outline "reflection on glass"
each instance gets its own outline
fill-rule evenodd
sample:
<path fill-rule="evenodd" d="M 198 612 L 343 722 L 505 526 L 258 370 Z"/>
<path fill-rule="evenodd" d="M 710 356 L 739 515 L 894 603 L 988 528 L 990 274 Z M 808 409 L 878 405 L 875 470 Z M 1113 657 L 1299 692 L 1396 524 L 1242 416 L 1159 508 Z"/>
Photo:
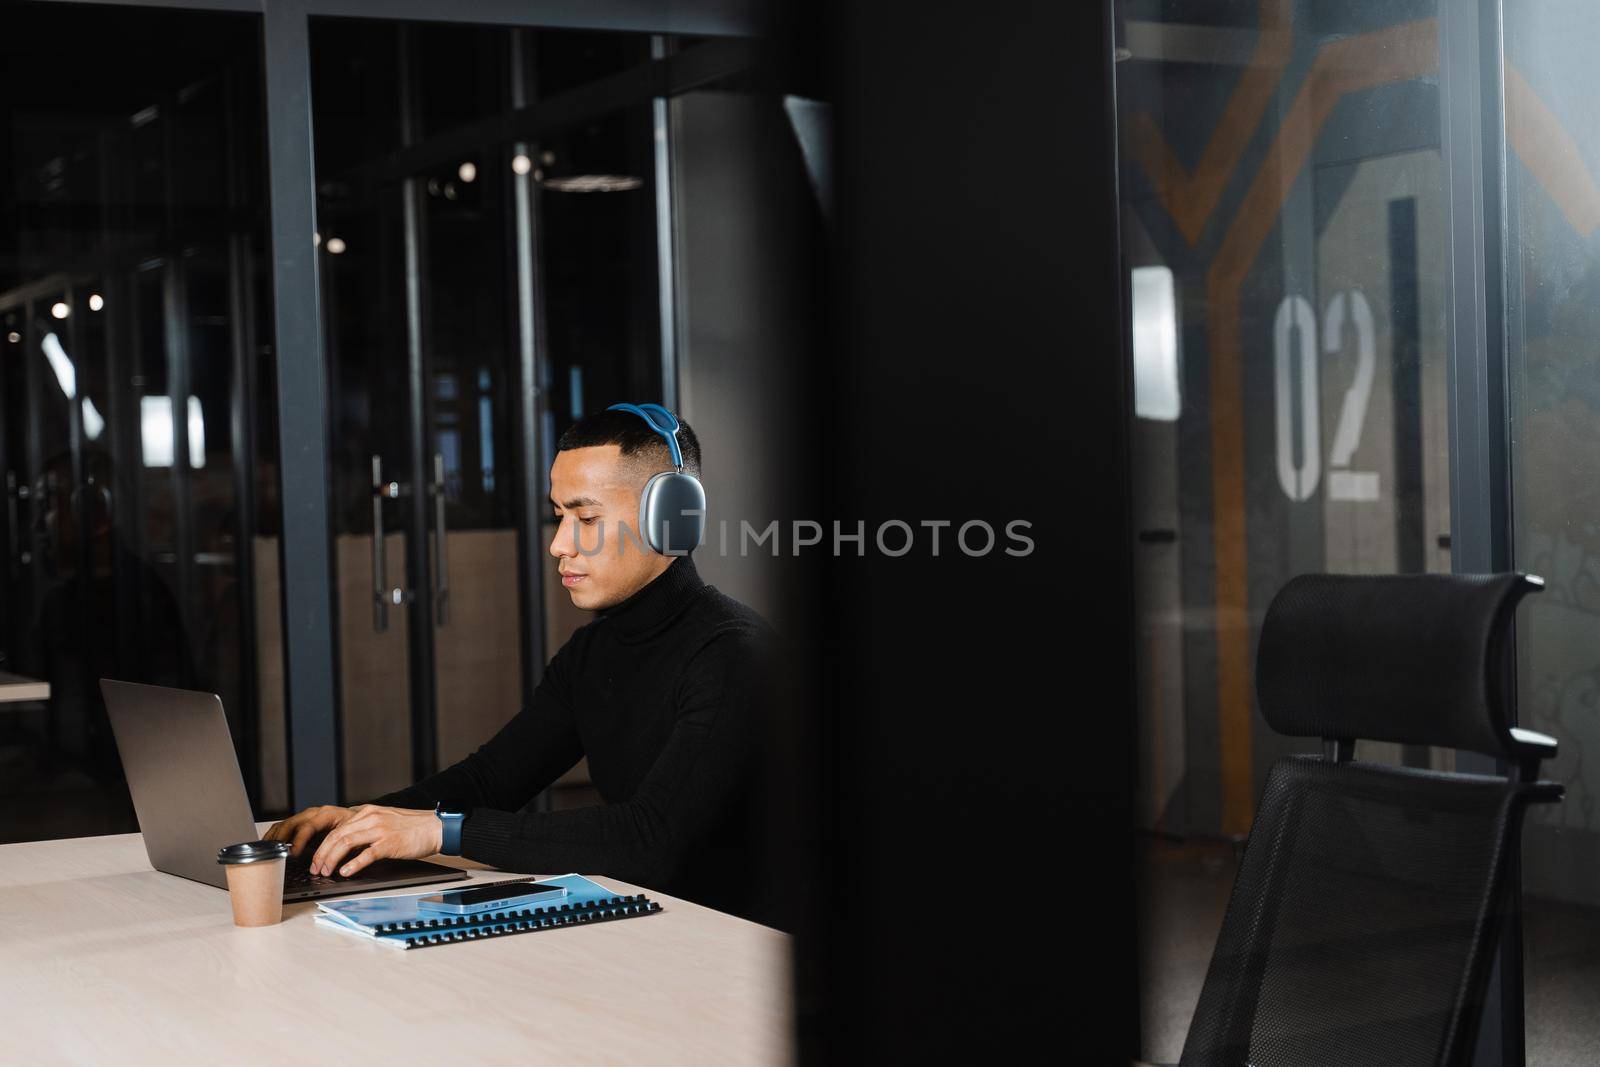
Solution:
<path fill-rule="evenodd" d="M 514 714 L 522 702 L 524 657 L 542 659 L 582 621 L 560 595 L 544 619 L 545 648 L 529 647 L 521 625 L 524 566 L 554 569 L 547 555 L 520 559 L 518 532 L 547 512 L 542 499 L 522 500 L 519 434 L 536 435 L 546 466 L 558 434 L 590 404 L 661 395 L 661 342 L 649 99 L 542 134 L 541 141 L 426 152 L 432 140 L 522 103 L 534 103 L 646 62 L 651 48 L 647 35 L 494 29 L 314 18 L 311 35 L 324 302 L 333 421 L 336 572 L 340 610 L 340 692 L 346 798 L 364 800 L 464 756 Z M 384 172 L 381 160 L 404 144 L 430 157 L 410 172 Z M 522 427 L 522 397 L 538 389 L 534 427 Z"/>
<path fill-rule="evenodd" d="M 82 417 L 85 435 L 91 441 L 98 440 L 104 431 L 105 421 L 91 398 L 85 397 L 82 403 Z"/>
<path fill-rule="evenodd" d="M 64 396 L 69 400 L 76 398 L 76 370 L 71 360 L 64 350 L 57 335 L 53 332 L 45 335 L 42 341 L 41 346 Z"/>
<path fill-rule="evenodd" d="M 1515 565 L 1545 579 L 1545 591 L 1529 601 L 1518 624 L 1519 712 L 1523 725 L 1557 738 L 1560 756 L 1544 767 L 1544 776 L 1565 785 L 1565 802 L 1530 810 L 1524 839 L 1525 981 L 1529 1063 L 1580 1063 L 1592 1058 L 1600 1037 L 1600 1017 L 1572 1006 L 1589 1004 L 1600 983 L 1600 525 L 1600 217 L 1600 139 L 1589 104 L 1600 83 L 1588 43 L 1600 30 L 1600 10 L 1587 3 L 1557 0 L 1535 5 L 1507 5 L 1505 19 L 1505 93 L 1510 244 L 1507 263 Z"/>
<path fill-rule="evenodd" d="M 266 679 L 281 670 L 277 635 L 259 624 L 277 619 L 275 511 L 256 506 L 275 477 L 275 461 L 257 462 L 258 446 L 275 447 L 264 225 L 260 16 L 111 8 L 90 19 L 53 5 L 7 5 L 0 13 L 0 133 L 9 148 L 12 178 L 0 190 L 0 218 L 8 219 L 0 263 L 0 313 L 9 345 L 0 375 L 0 463 L 7 495 L 0 545 L 0 669 L 49 681 L 49 704 L 7 711 L 0 722 L 0 840 L 131 831 L 136 825 L 97 683 L 102 676 L 203 689 L 222 694 L 247 786 L 263 815 L 287 803 L 282 731 L 263 730 L 258 709 L 274 699 Z"/>
<path fill-rule="evenodd" d="M 1254 705 L 1254 652 L 1265 607 L 1287 579 L 1304 572 L 1448 571 L 1450 567 L 1445 295 L 1446 210 L 1440 144 L 1436 3 L 1424 1 L 1328 4 L 1118 1 L 1127 58 L 1116 64 L 1123 240 L 1129 266 L 1135 390 L 1131 416 L 1135 477 L 1140 753 L 1138 816 L 1144 840 L 1143 1054 L 1155 1063 L 1177 1061 L 1262 784 L 1272 762 L 1307 745 L 1272 733 Z M 1451 753 L 1364 743 L 1361 758 L 1453 768 Z"/>
<path fill-rule="evenodd" d="M 1131 291 L 1132 343 L 1133 349 L 1136 417 L 1171 421 L 1178 418 L 1181 408 L 1177 344 L 1177 316 L 1173 274 L 1170 268 L 1163 266 L 1133 267 Z"/>
<path fill-rule="evenodd" d="M 167 396 L 146 396 L 140 398 L 140 416 L 142 460 L 145 467 L 172 467 L 175 455 L 174 430 L 171 398 Z M 192 468 L 199 469 L 205 467 L 205 428 L 202 407 L 198 397 L 189 396 L 187 406 L 187 426 L 189 463 Z"/>

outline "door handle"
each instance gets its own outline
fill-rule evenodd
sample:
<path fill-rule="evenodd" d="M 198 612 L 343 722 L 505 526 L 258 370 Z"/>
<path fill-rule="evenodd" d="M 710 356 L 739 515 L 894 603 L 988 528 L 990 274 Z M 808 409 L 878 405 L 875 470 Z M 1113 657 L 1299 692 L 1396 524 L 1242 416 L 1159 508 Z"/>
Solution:
<path fill-rule="evenodd" d="M 51 578 L 59 577 L 59 543 L 61 503 L 59 499 L 57 477 L 54 470 L 48 470 L 26 492 L 30 502 L 29 536 L 36 552 L 29 552 L 27 561 L 31 561 L 35 554 L 44 574 Z"/>
<path fill-rule="evenodd" d="M 384 498 L 397 499 L 405 492 L 400 482 L 384 482 L 381 456 L 375 454 L 371 457 L 372 471 L 371 501 L 372 505 L 372 564 L 373 626 L 375 631 L 382 632 L 388 630 L 388 609 L 391 604 L 400 605 L 409 598 L 401 587 L 390 587 L 387 578 L 386 539 L 383 516 L 383 502 Z"/>
<path fill-rule="evenodd" d="M 449 593 L 448 556 L 446 548 L 446 502 L 443 453 L 435 453 L 433 457 L 434 539 L 434 549 L 432 570 L 434 583 L 433 598 L 436 608 L 437 626 L 445 626 L 449 619 Z"/>
<path fill-rule="evenodd" d="M 31 553 L 23 542 L 19 511 L 19 503 L 29 500 L 31 494 L 28 484 L 19 482 L 14 471 L 6 471 L 7 544 L 9 553 L 8 572 L 12 579 L 19 578 L 22 566 L 31 563 Z"/>

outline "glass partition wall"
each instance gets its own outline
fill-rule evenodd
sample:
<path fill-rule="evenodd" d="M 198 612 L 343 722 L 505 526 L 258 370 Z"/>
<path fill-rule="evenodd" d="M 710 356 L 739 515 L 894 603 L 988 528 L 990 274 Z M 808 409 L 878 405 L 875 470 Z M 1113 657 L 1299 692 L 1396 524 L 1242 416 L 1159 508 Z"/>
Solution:
<path fill-rule="evenodd" d="M 469 753 L 519 709 L 527 679 L 584 619 L 562 592 L 548 553 L 547 466 L 560 433 L 575 420 L 619 399 L 662 397 L 664 390 L 655 108 L 628 80 L 669 45 L 652 35 L 313 18 L 311 36 L 321 278 L 329 383 L 343 797 L 356 802 L 405 784 Z M 472 133 L 520 111 L 532 126 L 525 137 Z"/>
<path fill-rule="evenodd" d="M 1117 115 L 1133 376 L 1139 642 L 1139 828 L 1143 841 L 1141 1056 L 1157 1063 L 1178 1060 L 1268 766 L 1306 743 L 1273 735 L 1254 703 L 1253 663 L 1263 613 L 1275 592 L 1296 573 L 1524 570 L 1545 577 L 1547 590 L 1522 608 L 1517 630 L 1520 721 L 1559 740 L 1562 756 L 1544 771 L 1567 785 L 1567 801 L 1530 815 L 1515 916 L 1503 941 L 1478 1063 L 1587 1063 L 1600 1031 L 1588 1002 L 1600 970 L 1600 838 L 1591 818 L 1595 773 L 1584 758 L 1597 721 L 1592 693 L 1600 640 L 1585 553 L 1595 521 L 1590 485 L 1600 440 L 1592 410 L 1600 374 L 1592 349 L 1600 148 L 1582 118 L 1595 79 L 1582 44 L 1600 27 L 1584 4 L 1345 3 L 1117 0 Z M 1495 769 L 1480 756 L 1362 743 L 1359 758 L 1472 772 Z"/>
<path fill-rule="evenodd" d="M 49 700 L 0 702 L 0 841 L 129 831 L 137 828 L 97 683 L 102 676 L 206 690 L 222 695 L 247 787 L 258 804 L 284 794 L 283 734 L 266 709 L 281 703 L 281 661 L 277 654 L 276 441 L 266 219 L 259 15 L 101 10 L 91 19 L 62 6 L 9 5 L 0 15 L 0 137 L 5 138 L 0 193 L 0 466 L 5 482 L 5 521 L 0 531 L 0 670 L 48 684 Z"/>
<path fill-rule="evenodd" d="M 553 579 L 546 471 L 561 431 L 616 399 L 677 399 L 678 292 L 671 96 L 688 91 L 744 90 L 752 56 L 726 12 L 685 8 L 660 27 L 627 13 L 545 14 L 606 29 L 533 28 L 537 13 L 488 12 L 481 26 L 463 8 L 426 23 L 379 19 L 334 0 L 231 14 L 39 0 L 0 13 L 0 121 L 7 133 L 0 259 L 0 462 L 7 484 L 0 670 L 49 684 L 50 697 L 0 704 L 0 840 L 131 830 L 136 827 L 95 682 L 104 675 L 215 691 L 221 695 L 259 817 L 311 802 L 367 799 L 461 757 L 517 711 L 535 685 L 547 654 L 584 621 Z M 326 578 L 319 578 L 320 537 L 300 516 L 326 514 Z M 280 519 L 280 485 L 295 485 L 293 521 Z M 582 765 L 568 773 L 570 803 L 584 802 Z M 288 220 L 303 209 L 310 247 Z M 294 160 L 307 147 L 310 184 Z"/>
<path fill-rule="evenodd" d="M 1600 604 L 1600 291 L 1600 141 L 1589 110 L 1600 83 L 1587 42 L 1600 32 L 1600 12 L 1593 5 L 1567 1 L 1505 7 L 1504 84 L 1507 145 L 1507 319 L 1516 568 L 1542 575 L 1547 588 L 1527 605 L 1518 635 L 1518 684 L 1523 724 L 1559 739 L 1560 755 L 1545 772 L 1567 788 L 1564 804 L 1530 812 L 1523 851 L 1529 1063 L 1578 1064 L 1593 1060 L 1600 1024 L 1591 1006 L 1600 981 Z"/>
<path fill-rule="evenodd" d="M 1177 1061 L 1267 768 L 1307 743 L 1274 735 L 1253 703 L 1254 644 L 1267 603 L 1288 577 L 1310 571 L 1384 572 L 1451 569 L 1445 263 L 1447 222 L 1440 126 L 1439 50 L 1431 3 L 1359 3 L 1326 10 L 1275 0 L 1249 5 L 1201 2 L 1185 4 L 1119 3 L 1124 57 L 1117 67 L 1124 243 L 1132 319 L 1140 686 L 1139 826 L 1145 837 L 1143 1056 L 1158 1062 Z M 1362 757 L 1451 768 L 1452 753 L 1364 745 Z"/>

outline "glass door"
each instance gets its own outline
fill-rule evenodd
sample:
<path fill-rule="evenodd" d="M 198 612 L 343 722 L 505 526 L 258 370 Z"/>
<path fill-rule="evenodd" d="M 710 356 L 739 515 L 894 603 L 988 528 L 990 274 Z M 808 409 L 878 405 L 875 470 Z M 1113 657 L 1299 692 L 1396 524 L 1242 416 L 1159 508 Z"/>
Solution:
<path fill-rule="evenodd" d="M 438 701 L 433 650 L 436 632 L 448 624 L 448 600 L 449 544 L 432 526 L 449 504 L 442 493 L 442 468 L 426 416 L 433 390 L 428 333 L 434 301 L 427 179 L 408 171 L 374 173 L 366 164 L 414 145 L 425 135 L 419 112 L 429 50 L 419 47 L 416 27 L 394 22 L 317 19 L 311 33 L 318 178 L 318 235 L 330 396 L 336 601 L 338 620 L 342 798 L 353 803 L 411 783 L 439 766 L 434 715 Z M 455 28 L 443 28 L 439 38 L 457 38 Z"/>
<path fill-rule="evenodd" d="M 1120 2 L 1116 69 L 1122 212 L 1134 368 L 1133 471 L 1138 531 L 1139 821 L 1142 861 L 1142 1057 L 1158 1063 L 1178 1060 L 1266 774 L 1276 760 L 1308 746 L 1272 731 L 1260 713 L 1253 687 L 1254 652 L 1266 607 L 1287 579 L 1304 572 L 1449 572 L 1452 568 L 1448 298 L 1449 204 L 1444 158 L 1437 3 L 1349 3 L 1327 10 L 1276 0 L 1230 5 L 1201 1 L 1165 6 Z M 1362 742 L 1362 759 L 1454 770 L 1452 751 Z"/>
<path fill-rule="evenodd" d="M 435 722 L 438 765 L 452 764 L 485 740 L 521 706 L 523 641 L 519 604 L 518 529 L 513 422 L 516 398 L 524 388 L 514 336 L 514 283 L 503 248 L 512 173 L 501 152 L 479 153 L 410 179 L 425 258 L 419 264 L 426 314 L 422 324 L 425 345 L 422 462 L 427 491 L 419 500 L 428 548 L 437 698 Z"/>
<path fill-rule="evenodd" d="M 409 643 L 413 624 L 415 577 L 408 573 L 408 509 L 417 479 L 406 416 L 414 390 L 407 369 L 405 315 L 405 284 L 402 249 L 405 224 L 399 189 L 376 190 L 365 211 L 343 210 L 328 203 L 319 223 L 327 230 L 322 267 L 332 423 L 334 562 L 341 671 L 339 692 L 344 739 L 341 768 L 346 797 L 365 799 L 410 782 L 413 771 L 412 682 L 409 673 Z"/>
<path fill-rule="evenodd" d="M 1517 624 L 1519 724 L 1557 739 L 1560 757 L 1544 765 L 1543 776 L 1564 785 L 1563 803 L 1530 809 L 1522 847 L 1525 984 L 1528 1063 L 1583 1063 L 1600 1041 L 1600 1017 L 1574 1007 L 1588 1004 L 1600 982 L 1600 625 L 1600 365 L 1600 137 L 1588 108 L 1600 76 L 1584 43 L 1600 30 L 1600 9 L 1564 0 L 1536 5 L 1506 5 L 1504 28 L 1507 324 L 1514 566 L 1544 578 L 1544 593 L 1530 599 Z"/>
<path fill-rule="evenodd" d="M 656 114 L 649 79 L 633 77 L 665 43 L 646 35 L 313 18 L 311 36 L 319 230 L 333 445 L 343 797 L 356 802 L 404 785 L 468 754 L 521 707 L 550 651 L 586 620 L 561 594 L 548 553 L 547 469 L 559 435 L 573 421 L 616 400 L 663 397 Z"/>
<path fill-rule="evenodd" d="M 264 488 L 276 482 L 265 219 L 260 15 L 108 9 L 89 21 L 63 5 L 13 5 L 0 14 L 0 126 L 11 174 L 0 198 L 0 454 L 6 509 L 0 534 L 0 669 L 49 683 L 48 700 L 0 706 L 0 841 L 126 832 L 137 828 L 98 682 L 103 677 L 207 690 L 221 695 L 248 791 L 264 815 L 288 804 L 278 632 L 276 518 Z M 66 84 L 56 75 L 68 67 L 81 73 Z"/>

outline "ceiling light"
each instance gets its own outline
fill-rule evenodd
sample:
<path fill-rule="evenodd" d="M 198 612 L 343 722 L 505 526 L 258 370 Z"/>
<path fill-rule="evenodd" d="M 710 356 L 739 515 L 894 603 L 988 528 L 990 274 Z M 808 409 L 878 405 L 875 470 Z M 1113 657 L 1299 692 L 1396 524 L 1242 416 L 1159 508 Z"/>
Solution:
<path fill-rule="evenodd" d="M 331 237 L 327 243 L 327 249 L 329 253 L 336 255 L 342 254 L 346 251 L 347 247 L 345 240 L 339 237 Z"/>
<path fill-rule="evenodd" d="M 96 293 L 90 295 L 88 302 L 91 310 L 97 312 L 103 309 L 104 305 L 104 299 L 100 294 Z"/>
<path fill-rule="evenodd" d="M 532 160 L 526 155 L 520 153 L 513 157 L 511 165 L 514 172 L 518 175 L 525 175 L 529 173 L 532 168 Z"/>
<path fill-rule="evenodd" d="M 592 174 L 544 179 L 542 186 L 555 191 L 574 193 L 615 192 L 637 189 L 643 185 L 643 179 L 635 176 Z"/>
<path fill-rule="evenodd" d="M 64 302 L 56 302 L 51 308 L 51 313 L 54 318 L 59 319 L 64 319 L 68 317 L 70 309 L 68 305 Z"/>
<path fill-rule="evenodd" d="M 463 183 L 470 183 L 474 181 L 477 175 L 477 167 L 472 161 L 462 162 L 458 169 L 458 176 Z"/>

